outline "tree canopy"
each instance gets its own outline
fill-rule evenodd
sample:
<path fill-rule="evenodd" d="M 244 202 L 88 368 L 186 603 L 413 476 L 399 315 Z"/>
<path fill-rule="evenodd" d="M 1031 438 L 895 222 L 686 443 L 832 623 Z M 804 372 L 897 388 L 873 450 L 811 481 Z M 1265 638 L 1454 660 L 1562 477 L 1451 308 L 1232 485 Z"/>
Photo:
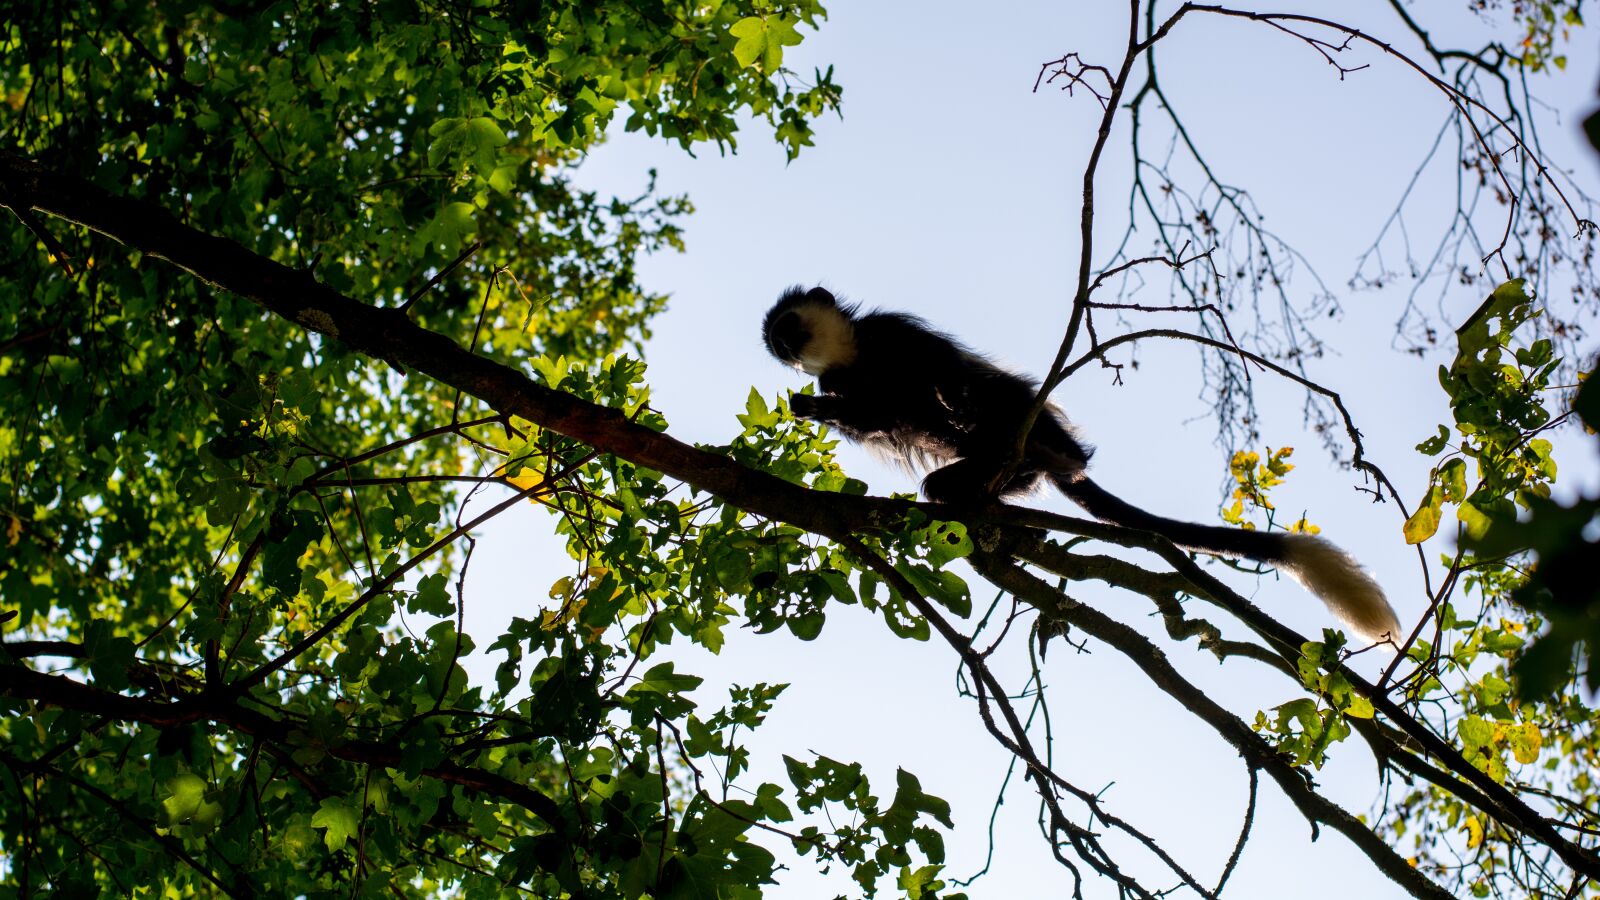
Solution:
<path fill-rule="evenodd" d="M 641 348 L 665 301 L 637 276 L 642 254 L 680 249 L 690 199 L 661 194 L 648 172 L 631 198 L 581 190 L 573 174 L 610 132 L 639 131 L 692 151 L 732 152 L 751 130 L 796 158 L 844 97 L 829 68 L 795 71 L 784 57 L 826 14 L 815 0 L 139 4 L 67 1 L 14 7 L 0 32 L 0 523 L 0 895 L 749 897 L 776 882 L 778 846 L 849 873 L 861 894 L 964 897 L 944 865 L 950 836 L 979 834 L 910 770 L 875 780 L 857 764 L 792 748 L 782 783 L 751 781 L 748 742 L 786 686 L 755 683 L 711 701 L 662 649 L 676 642 L 717 651 L 735 627 L 815 638 L 837 605 L 860 605 L 882 618 L 882 638 L 945 645 L 976 708 L 970 722 L 1015 757 L 1067 893 L 1102 879 L 1123 896 L 1221 896 L 1245 843 L 1262 779 L 1414 896 L 1600 896 L 1594 498 L 1560 498 L 1550 430 L 1600 426 L 1586 327 L 1599 306 L 1589 197 L 1541 148 L 1530 76 L 1561 70 L 1581 3 L 1519 4 L 1512 36 L 1473 50 L 1443 45 L 1398 1 L 1386 35 L 1316 16 L 1129 0 L 1125 46 L 1083 49 L 1042 65 L 1038 79 L 1100 109 L 1081 183 L 1082 228 L 1068 321 L 1045 391 L 1090 366 L 1122 367 L 1133 344 L 1198 345 L 1235 487 L 1221 517 L 1241 527 L 1315 531 L 1273 509 L 1290 451 L 1259 452 L 1252 373 L 1292 383 L 1357 480 L 1398 509 L 1393 539 L 1417 545 L 1428 610 L 1388 649 L 1295 632 L 1261 611 L 1210 567 L 1156 535 L 1020 506 L 961 508 L 869 494 L 834 461 L 831 436 L 753 389 L 732 443 L 701 447 L 677 439 L 651 400 Z M 1437 91 L 1465 178 L 1427 271 L 1451 275 L 1453 304 L 1401 318 L 1401 339 L 1438 350 L 1452 419 L 1416 449 L 1435 461 L 1426 484 L 1395 484 L 1364 455 L 1359 421 L 1307 369 L 1329 293 L 1290 287 L 1294 245 L 1266 228 L 1249 191 L 1221 180 L 1163 88 L 1160 43 L 1201 17 L 1279 31 L 1345 74 L 1382 55 Z M 1041 675 L 1045 646 L 1064 639 L 1117 653 L 1241 756 L 1250 809 L 1230 859 L 1182 860 L 1053 759 Z M 464 632 L 465 576 L 483 523 L 523 503 L 540 507 L 573 561 L 502 634 Z M 1319 791 L 1313 773 L 1355 735 L 1372 751 L 1389 802 L 1361 817 Z M 1196 650 L 1280 681 L 1288 700 L 1272 709 L 1230 709 L 1173 661 Z M 1073 586 L 1091 580 L 1149 601 L 1137 618 L 1084 602 Z M 1119 245 L 1096 244 L 1095 212 L 1111 202 L 1131 211 Z M 1096 184 L 1103 155 L 1132 150 L 1130 184 Z M 1381 234 L 1358 279 L 1394 278 Z M 461 663 L 477 650 L 496 659 L 492 680 L 475 684 Z M 1149 269 L 1171 273 L 1168 298 L 1135 297 Z M 1026 684 L 1007 683 L 995 660 L 1027 659 Z M 1353 655 L 1393 655 L 1374 678 Z M 1000 592 L 987 611 L 972 596 L 981 581 Z"/>

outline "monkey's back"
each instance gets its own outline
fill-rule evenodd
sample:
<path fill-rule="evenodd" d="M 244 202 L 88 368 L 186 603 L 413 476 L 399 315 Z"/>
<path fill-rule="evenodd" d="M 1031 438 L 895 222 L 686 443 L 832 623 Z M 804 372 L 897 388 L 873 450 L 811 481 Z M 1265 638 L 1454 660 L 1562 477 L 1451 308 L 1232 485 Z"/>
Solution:
<path fill-rule="evenodd" d="M 871 313 L 853 323 L 857 354 L 852 364 L 830 372 L 820 380 L 822 389 L 875 409 L 881 427 L 848 435 L 922 470 L 955 459 L 1004 459 L 1038 390 L 1034 382 L 1003 369 L 912 316 L 895 313 Z M 1037 421 L 1030 440 L 1030 462 L 1043 469 L 1080 468 L 1089 455 L 1075 440 L 1060 412 L 1052 406 Z"/>

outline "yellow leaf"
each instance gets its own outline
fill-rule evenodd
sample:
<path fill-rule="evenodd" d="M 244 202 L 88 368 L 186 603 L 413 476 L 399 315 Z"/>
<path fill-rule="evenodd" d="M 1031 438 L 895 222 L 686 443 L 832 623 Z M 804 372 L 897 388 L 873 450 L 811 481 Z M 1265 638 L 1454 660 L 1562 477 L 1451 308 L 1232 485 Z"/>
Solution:
<path fill-rule="evenodd" d="M 1425 501 L 1404 524 L 1403 532 L 1407 544 L 1418 544 L 1432 537 L 1437 531 L 1440 521 L 1440 506 L 1433 502 L 1434 490 L 1430 488 L 1429 495 Z"/>
<path fill-rule="evenodd" d="M 1509 743 L 1516 760 L 1523 764 L 1530 764 L 1538 760 L 1542 746 L 1542 734 L 1537 724 L 1532 722 L 1527 722 L 1511 732 Z"/>
<path fill-rule="evenodd" d="M 1468 834 L 1467 843 L 1468 850 L 1478 847 L 1482 842 L 1484 835 L 1482 823 L 1476 815 L 1468 817 L 1464 823 Z"/>
<path fill-rule="evenodd" d="M 6 531 L 8 546 L 15 546 L 19 541 L 22 530 L 22 524 L 20 519 L 15 516 L 8 516 L 8 522 Z"/>
<path fill-rule="evenodd" d="M 1233 504 L 1226 508 L 1222 513 L 1222 518 L 1227 522 L 1233 524 L 1238 524 L 1242 523 L 1243 504 L 1241 500 L 1236 500 Z"/>
<path fill-rule="evenodd" d="M 515 475 L 500 473 L 505 481 L 522 491 L 528 492 L 532 491 L 544 482 L 544 476 L 536 470 L 525 467 L 520 467 Z M 531 503 L 539 506 L 539 500 L 537 494 L 530 494 L 527 499 Z"/>
<path fill-rule="evenodd" d="M 505 475 L 505 480 L 514 486 L 525 491 L 530 490 L 544 481 L 543 475 L 535 470 L 523 467 L 514 475 Z"/>
<path fill-rule="evenodd" d="M 1253 475 L 1254 470 L 1259 461 L 1259 455 L 1249 451 L 1236 451 L 1231 458 L 1229 466 L 1232 474 L 1240 483 L 1247 483 Z"/>
<path fill-rule="evenodd" d="M 1508 769 L 1502 756 L 1497 752 L 1486 758 L 1483 771 L 1498 783 L 1504 784 L 1508 774 Z"/>
<path fill-rule="evenodd" d="M 549 630 L 567 623 L 582 611 L 586 603 L 584 599 L 580 598 L 572 602 L 565 604 L 557 609 L 548 610 L 542 613 L 540 621 L 541 628 Z"/>

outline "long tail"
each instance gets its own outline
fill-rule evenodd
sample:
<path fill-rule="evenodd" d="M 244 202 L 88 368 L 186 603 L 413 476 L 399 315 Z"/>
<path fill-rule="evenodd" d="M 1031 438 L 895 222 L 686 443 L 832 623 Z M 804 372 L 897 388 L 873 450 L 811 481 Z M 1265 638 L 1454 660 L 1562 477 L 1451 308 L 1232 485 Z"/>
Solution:
<path fill-rule="evenodd" d="M 1189 523 L 1153 515 L 1124 501 L 1084 477 L 1052 476 L 1059 490 L 1093 517 L 1112 524 L 1158 533 L 1185 549 L 1219 555 L 1247 558 L 1275 566 L 1293 577 L 1322 600 L 1335 617 L 1354 632 L 1371 641 L 1401 638 L 1399 622 L 1380 585 L 1346 552 L 1320 537 L 1302 534 L 1271 533 Z"/>

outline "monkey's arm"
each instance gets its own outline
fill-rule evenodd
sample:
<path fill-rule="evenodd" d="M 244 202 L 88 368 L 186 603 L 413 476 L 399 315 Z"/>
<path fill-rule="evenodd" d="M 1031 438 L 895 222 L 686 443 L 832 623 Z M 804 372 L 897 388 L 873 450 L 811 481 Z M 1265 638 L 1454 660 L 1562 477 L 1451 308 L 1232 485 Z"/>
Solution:
<path fill-rule="evenodd" d="M 824 422 L 828 419 L 827 412 L 836 402 L 838 398 L 805 394 L 794 392 L 789 398 L 789 405 L 791 410 L 796 417 Z"/>
<path fill-rule="evenodd" d="M 882 404 L 865 403 L 847 395 L 832 394 L 812 395 L 795 393 L 790 396 L 790 407 L 795 415 L 841 430 L 851 437 L 889 430 L 894 424 L 893 417 L 887 414 Z"/>

